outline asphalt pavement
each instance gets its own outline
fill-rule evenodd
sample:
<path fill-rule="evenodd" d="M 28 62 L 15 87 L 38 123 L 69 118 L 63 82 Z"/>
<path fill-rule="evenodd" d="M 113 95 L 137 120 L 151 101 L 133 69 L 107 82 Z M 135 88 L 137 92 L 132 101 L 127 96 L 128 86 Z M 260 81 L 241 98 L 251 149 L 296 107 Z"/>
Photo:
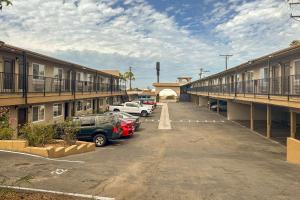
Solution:
<path fill-rule="evenodd" d="M 97 148 L 95 152 L 70 156 L 55 160 L 50 160 L 22 155 L 0 152 L 0 175 L 7 177 L 6 185 L 20 177 L 29 175 L 33 177 L 30 184 L 21 185 L 26 187 L 76 193 L 89 194 L 120 199 L 154 199 L 175 200 L 179 199 L 220 200 L 284 199 L 299 199 L 300 193 L 299 189 L 300 183 L 300 165 L 290 164 L 285 161 L 285 147 L 273 141 L 263 138 L 249 130 L 229 121 L 217 114 L 189 103 L 168 103 L 168 112 L 171 129 L 158 129 L 160 120 L 161 108 L 156 109 L 152 116 L 144 118 L 141 129 L 131 138 L 118 140 L 103 148 Z"/>

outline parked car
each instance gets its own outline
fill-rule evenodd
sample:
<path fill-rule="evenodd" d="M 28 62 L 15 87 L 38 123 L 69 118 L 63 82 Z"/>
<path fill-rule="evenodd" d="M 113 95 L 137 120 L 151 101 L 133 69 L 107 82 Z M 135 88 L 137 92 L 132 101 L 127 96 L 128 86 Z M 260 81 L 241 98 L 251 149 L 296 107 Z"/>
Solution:
<path fill-rule="evenodd" d="M 106 145 L 109 141 L 117 139 L 121 137 L 122 136 L 122 132 L 121 123 L 118 119 L 113 116 L 109 116 L 92 115 L 88 116 L 73 117 L 73 121 L 79 125 L 79 129 L 80 129 L 76 136 L 78 140 L 89 141 L 93 141 L 97 147 L 101 147 Z"/>
<path fill-rule="evenodd" d="M 153 111 L 155 107 L 153 106 L 155 105 L 143 104 L 144 103 L 140 100 L 133 100 L 135 101 L 131 101 L 138 104 L 141 106 L 147 107 L 151 109 Z"/>
<path fill-rule="evenodd" d="M 153 105 L 155 109 L 157 105 L 157 102 L 153 99 L 149 99 L 151 98 L 147 99 L 141 99 L 140 101 L 145 105 Z"/>
<path fill-rule="evenodd" d="M 141 116 L 145 117 L 151 114 L 152 113 L 152 109 L 148 107 L 145 106 L 141 106 L 140 104 L 133 102 L 126 102 L 126 103 L 118 105 L 109 106 L 109 111 L 120 111 L 129 113 L 133 114 L 137 114 Z"/>
<path fill-rule="evenodd" d="M 135 116 L 127 113 L 125 112 L 115 112 L 111 111 L 113 112 L 107 112 L 103 114 L 106 115 L 113 115 L 117 116 L 120 120 L 124 119 L 122 120 L 130 120 L 134 122 L 134 127 L 136 132 L 140 127 L 141 125 L 140 117 L 139 116 Z"/>
<path fill-rule="evenodd" d="M 134 131 L 134 122 L 130 120 L 121 120 L 122 135 L 123 137 L 127 137 L 133 135 Z"/>
<path fill-rule="evenodd" d="M 227 111 L 227 103 L 225 102 L 220 101 L 219 104 L 219 111 Z M 211 105 L 210 109 L 214 111 L 217 111 L 218 105 L 216 101 L 215 103 L 211 104 Z"/>

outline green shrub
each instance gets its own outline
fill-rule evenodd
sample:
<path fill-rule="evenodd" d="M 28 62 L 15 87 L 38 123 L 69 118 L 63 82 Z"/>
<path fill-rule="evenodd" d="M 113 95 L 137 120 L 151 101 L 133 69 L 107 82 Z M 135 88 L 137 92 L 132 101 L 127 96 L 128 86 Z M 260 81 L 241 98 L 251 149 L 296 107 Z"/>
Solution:
<path fill-rule="evenodd" d="M 14 133 L 13 129 L 9 127 L 9 120 L 8 113 L 6 113 L 0 116 L 0 140 L 8 140 L 12 139 Z"/>
<path fill-rule="evenodd" d="M 78 133 L 79 129 L 79 128 L 78 124 L 74 123 L 73 121 L 68 119 L 68 120 L 65 121 L 56 125 L 56 133 L 60 133 L 62 138 L 67 145 L 71 145 L 75 144 L 76 140 L 76 134 Z"/>
<path fill-rule="evenodd" d="M 31 124 L 29 123 L 25 125 L 20 129 L 20 136 L 27 140 L 30 146 L 37 146 L 35 147 L 44 146 L 48 143 L 52 141 L 55 133 L 54 129 L 52 125 L 35 124 Z"/>
<path fill-rule="evenodd" d="M 13 129 L 12 129 L 8 127 L 0 127 L 0 140 L 11 140 L 13 136 Z"/>

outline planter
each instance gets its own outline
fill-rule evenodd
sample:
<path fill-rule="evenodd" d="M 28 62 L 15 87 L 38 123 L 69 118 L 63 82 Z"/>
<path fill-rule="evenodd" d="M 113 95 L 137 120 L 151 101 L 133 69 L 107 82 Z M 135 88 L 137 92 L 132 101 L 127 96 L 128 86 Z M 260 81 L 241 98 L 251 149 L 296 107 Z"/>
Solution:
<path fill-rule="evenodd" d="M 92 151 L 95 151 L 95 144 L 93 143 L 78 141 L 73 145 L 67 147 L 63 147 L 47 145 L 47 147 L 32 147 L 28 146 L 28 142 L 24 140 L 0 140 L 0 149 L 5 150 L 20 152 L 32 154 L 50 158 L 55 158 L 62 157 L 75 154 L 84 153 Z"/>

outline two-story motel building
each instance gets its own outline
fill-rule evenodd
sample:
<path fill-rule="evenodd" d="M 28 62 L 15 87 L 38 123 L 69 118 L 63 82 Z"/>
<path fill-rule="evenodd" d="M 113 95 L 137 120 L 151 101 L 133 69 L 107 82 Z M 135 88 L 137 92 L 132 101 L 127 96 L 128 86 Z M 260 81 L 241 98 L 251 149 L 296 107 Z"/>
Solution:
<path fill-rule="evenodd" d="M 90 113 L 97 113 L 106 108 L 107 104 L 110 104 L 121 101 L 126 93 L 124 86 L 119 79 L 119 72 L 116 70 L 104 70 L 102 71 L 93 69 L 80 65 L 49 57 L 44 55 L 13 46 L 0 42 L 0 106 L 8 108 L 9 110 L 10 125 L 17 133 L 18 127 L 28 122 L 37 123 L 54 123 L 65 120 L 68 117 Z"/>
<path fill-rule="evenodd" d="M 300 120 L 297 116 L 300 111 L 300 46 L 293 46 L 247 62 L 237 66 L 221 72 L 193 82 L 187 86 L 192 101 L 201 106 L 207 106 L 208 102 L 217 101 L 217 103 L 222 102 L 227 102 L 227 116 L 228 120 L 246 121 L 248 126 L 253 130 L 257 129 L 261 129 L 266 137 L 283 138 L 289 137 L 296 138 L 297 126 Z M 287 127 L 285 131 L 283 127 Z"/>

